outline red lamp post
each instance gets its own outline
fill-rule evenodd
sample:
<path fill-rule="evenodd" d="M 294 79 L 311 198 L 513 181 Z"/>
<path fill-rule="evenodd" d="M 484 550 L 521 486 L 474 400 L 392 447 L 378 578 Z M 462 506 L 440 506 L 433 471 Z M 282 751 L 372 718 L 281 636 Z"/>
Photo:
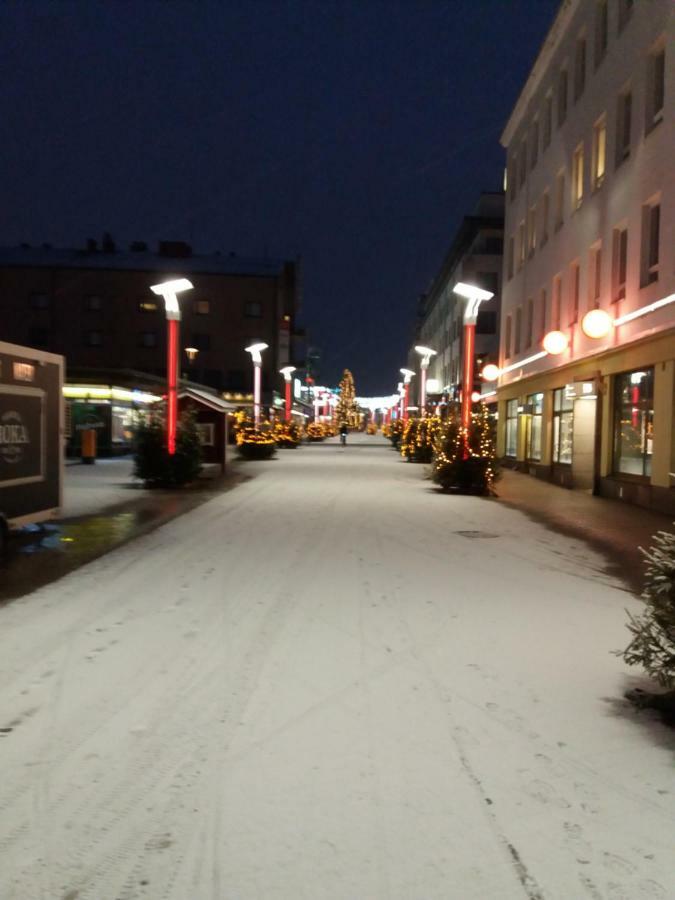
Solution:
<path fill-rule="evenodd" d="M 295 367 L 290 365 L 282 368 L 279 372 L 284 376 L 285 384 L 285 421 L 290 423 L 292 410 L 292 397 L 291 388 L 292 374 L 296 369 Z"/>
<path fill-rule="evenodd" d="M 494 295 L 493 293 L 472 285 L 459 282 L 455 286 L 453 291 L 467 300 L 464 316 L 464 334 L 461 418 L 461 425 L 464 436 L 464 459 L 469 455 L 468 446 L 468 438 L 471 419 L 473 384 L 476 322 L 480 303 L 491 299 Z"/>
<path fill-rule="evenodd" d="M 186 290 L 192 289 L 193 285 L 189 280 L 183 278 L 172 280 L 151 286 L 153 293 L 164 298 L 167 323 L 167 415 L 166 419 L 167 437 L 167 450 L 170 455 L 174 455 L 176 448 L 177 414 L 177 395 L 180 367 L 179 336 L 181 315 L 177 295 Z"/>

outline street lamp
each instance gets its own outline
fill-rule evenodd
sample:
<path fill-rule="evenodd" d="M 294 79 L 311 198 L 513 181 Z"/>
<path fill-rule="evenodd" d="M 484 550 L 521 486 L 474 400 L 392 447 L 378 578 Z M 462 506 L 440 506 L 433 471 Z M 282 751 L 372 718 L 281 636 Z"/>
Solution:
<path fill-rule="evenodd" d="M 422 416 L 426 416 L 426 390 L 427 372 L 431 357 L 438 352 L 426 346 L 418 345 L 414 349 L 421 356 L 420 367 L 420 405 Z"/>
<path fill-rule="evenodd" d="M 464 433 L 465 447 L 465 459 L 468 454 L 468 435 L 470 426 L 473 385 L 475 334 L 477 317 L 480 303 L 491 299 L 495 294 L 476 286 L 460 282 L 453 287 L 453 292 L 463 297 L 467 300 L 463 318 L 464 324 L 464 348 L 462 390 L 461 425 Z"/>
<path fill-rule="evenodd" d="M 167 448 L 169 455 L 174 455 L 176 448 L 177 408 L 177 394 L 180 364 L 180 357 L 178 348 L 180 323 L 181 314 L 177 295 L 182 292 L 194 288 L 189 279 L 181 278 L 171 280 L 151 286 L 152 293 L 164 297 L 167 326 Z"/>
<path fill-rule="evenodd" d="M 291 392 L 292 373 L 296 371 L 295 366 L 288 365 L 279 370 L 284 377 L 285 383 L 285 418 L 286 422 L 289 422 L 291 418 L 291 409 L 292 405 Z"/>
<path fill-rule="evenodd" d="M 415 373 L 411 370 L 406 368 L 401 368 L 400 371 L 404 378 L 401 399 L 401 416 L 404 422 L 408 420 L 409 391 L 410 389 L 410 382 Z"/>
<path fill-rule="evenodd" d="M 261 352 L 269 347 L 267 343 L 259 342 L 245 348 L 246 352 L 250 353 L 252 358 L 254 369 L 254 426 L 256 430 L 259 428 L 260 418 L 261 371 L 262 361 Z"/>

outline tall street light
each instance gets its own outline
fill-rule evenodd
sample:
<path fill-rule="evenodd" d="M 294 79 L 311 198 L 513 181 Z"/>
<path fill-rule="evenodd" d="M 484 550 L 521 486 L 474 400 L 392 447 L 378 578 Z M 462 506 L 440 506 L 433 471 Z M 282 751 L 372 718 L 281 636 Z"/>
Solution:
<path fill-rule="evenodd" d="M 164 297 L 167 326 L 167 448 L 169 455 L 175 455 L 176 446 L 177 414 L 177 393 L 180 367 L 179 336 L 181 314 L 177 295 L 182 292 L 194 288 L 189 279 L 181 278 L 171 280 L 151 286 L 152 293 Z"/>
<path fill-rule="evenodd" d="M 453 291 L 467 300 L 463 318 L 464 324 L 464 344 L 461 417 L 461 424 L 464 435 L 464 457 L 468 457 L 468 437 L 471 418 L 471 411 L 473 384 L 476 322 L 480 303 L 491 299 L 495 294 L 476 286 L 460 282 L 454 286 Z"/>
<path fill-rule="evenodd" d="M 426 416 L 426 390 L 427 372 L 431 357 L 438 352 L 426 346 L 419 345 L 414 348 L 421 358 L 420 365 L 420 401 L 421 415 Z"/>
<path fill-rule="evenodd" d="M 408 419 L 408 412 L 409 398 L 410 382 L 415 373 L 411 370 L 406 368 L 401 368 L 399 372 L 404 376 L 403 387 L 401 398 L 401 417 L 405 423 Z"/>
<path fill-rule="evenodd" d="M 259 342 L 245 348 L 246 352 L 250 353 L 252 358 L 254 369 L 254 426 L 256 430 L 259 428 L 260 418 L 261 382 L 261 371 L 262 361 L 261 352 L 269 347 L 267 343 Z"/>
<path fill-rule="evenodd" d="M 291 392 L 292 373 L 296 371 L 296 367 L 289 365 L 280 369 L 280 373 L 284 376 L 285 384 L 285 419 L 287 423 L 291 420 L 292 403 Z"/>

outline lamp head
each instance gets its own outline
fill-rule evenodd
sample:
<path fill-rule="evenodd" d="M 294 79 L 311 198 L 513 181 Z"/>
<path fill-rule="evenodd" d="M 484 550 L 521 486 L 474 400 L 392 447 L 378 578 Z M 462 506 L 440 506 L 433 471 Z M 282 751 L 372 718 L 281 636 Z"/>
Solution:
<path fill-rule="evenodd" d="M 177 294 L 193 288 L 192 282 L 185 278 L 181 278 L 167 281 L 150 286 L 152 291 L 155 295 L 163 296 L 165 303 L 165 311 L 167 319 L 180 319 L 180 311 L 178 303 Z"/>
<path fill-rule="evenodd" d="M 437 354 L 437 352 L 431 348 L 422 345 L 418 345 L 413 349 L 422 357 L 421 362 L 422 366 L 427 367 L 432 356 Z"/>
<path fill-rule="evenodd" d="M 461 282 L 458 282 L 453 289 L 453 292 L 467 299 L 467 304 L 464 313 L 464 325 L 475 325 L 477 320 L 478 310 L 480 303 L 491 299 L 494 295 L 493 293 L 473 285 Z"/>
<path fill-rule="evenodd" d="M 291 377 L 293 372 L 296 371 L 296 367 L 289 365 L 284 367 L 279 370 L 282 375 L 283 375 L 286 382 L 291 382 Z"/>
<path fill-rule="evenodd" d="M 404 384 L 409 384 L 411 380 L 415 373 L 411 370 L 406 368 L 401 368 L 400 371 L 404 378 Z"/>
<path fill-rule="evenodd" d="M 262 361 L 261 352 L 268 348 L 268 344 L 263 342 L 259 342 L 251 345 L 246 348 L 245 347 L 245 351 L 250 353 L 252 357 L 254 364 L 259 365 Z"/>

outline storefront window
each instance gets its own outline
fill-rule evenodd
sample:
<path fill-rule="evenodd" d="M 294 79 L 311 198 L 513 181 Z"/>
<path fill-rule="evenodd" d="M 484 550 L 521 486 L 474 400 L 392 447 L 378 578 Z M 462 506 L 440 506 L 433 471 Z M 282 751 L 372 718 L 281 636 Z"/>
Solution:
<path fill-rule="evenodd" d="M 526 451 L 526 455 L 528 459 L 537 461 L 541 460 L 542 441 L 543 393 L 528 395 L 527 402 L 529 408 L 529 412 L 527 428 Z"/>
<path fill-rule="evenodd" d="M 566 387 L 554 390 L 553 433 L 553 461 L 557 463 L 571 464 L 572 460 L 573 409 L 574 403 L 574 396 L 569 396 Z"/>
<path fill-rule="evenodd" d="M 505 454 L 506 456 L 515 458 L 517 454 L 517 437 L 518 415 L 518 401 L 515 399 L 506 402 L 506 417 Z"/>
<path fill-rule="evenodd" d="M 615 380 L 614 409 L 615 418 L 614 447 L 614 469 L 616 473 L 644 476 L 651 476 L 653 444 L 653 428 L 654 412 L 653 393 L 654 372 L 652 368 L 618 375 Z"/>

